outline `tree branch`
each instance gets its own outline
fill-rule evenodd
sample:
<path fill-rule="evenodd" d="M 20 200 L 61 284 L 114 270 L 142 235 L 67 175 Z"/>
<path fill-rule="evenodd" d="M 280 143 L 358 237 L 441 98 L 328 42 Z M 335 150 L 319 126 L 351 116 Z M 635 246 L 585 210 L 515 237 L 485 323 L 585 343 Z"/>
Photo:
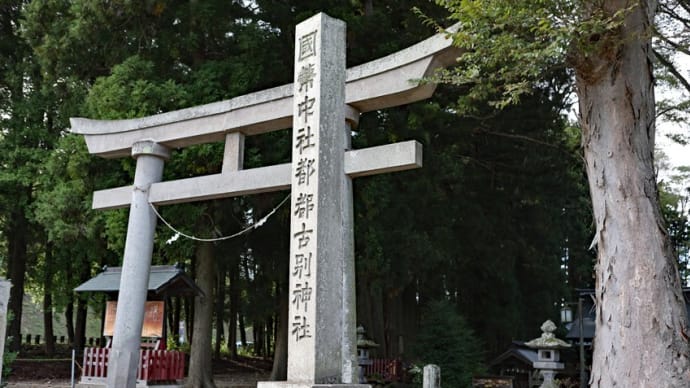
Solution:
<path fill-rule="evenodd" d="M 491 131 L 483 128 L 479 130 L 483 133 L 491 135 L 509 138 L 522 140 L 558 149 L 559 147 L 556 145 L 533 138 L 528 136 L 515 134 L 511 134 Z"/>
<path fill-rule="evenodd" d="M 680 82 L 686 90 L 690 92 L 690 82 L 676 69 L 674 65 L 656 50 L 652 50 L 655 56 L 660 63 Z"/>
<path fill-rule="evenodd" d="M 690 50 L 682 45 L 680 45 L 674 42 L 662 34 L 657 31 L 657 37 L 670 46 L 674 49 L 687 55 L 690 55 Z"/>
<path fill-rule="evenodd" d="M 670 8 L 667 4 L 661 3 L 659 6 L 660 11 L 658 12 L 666 14 L 677 21 L 686 25 L 690 24 L 690 19 L 683 17 L 676 12 L 675 9 Z M 690 13 L 690 9 L 687 9 L 686 6 L 685 6 L 681 4 L 681 7 L 685 9 L 685 11 Z"/>

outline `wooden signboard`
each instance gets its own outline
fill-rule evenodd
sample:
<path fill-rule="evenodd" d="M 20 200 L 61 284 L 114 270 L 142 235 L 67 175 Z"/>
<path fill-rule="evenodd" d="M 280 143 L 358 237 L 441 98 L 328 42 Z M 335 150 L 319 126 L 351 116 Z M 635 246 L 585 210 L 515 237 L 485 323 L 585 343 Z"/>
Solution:
<path fill-rule="evenodd" d="M 159 338 L 163 336 L 164 308 L 164 301 L 147 301 L 145 305 L 145 311 L 141 337 L 157 337 Z M 103 336 L 113 336 L 115 324 L 115 319 L 117 308 L 117 301 L 108 301 L 106 307 L 105 322 Z"/>

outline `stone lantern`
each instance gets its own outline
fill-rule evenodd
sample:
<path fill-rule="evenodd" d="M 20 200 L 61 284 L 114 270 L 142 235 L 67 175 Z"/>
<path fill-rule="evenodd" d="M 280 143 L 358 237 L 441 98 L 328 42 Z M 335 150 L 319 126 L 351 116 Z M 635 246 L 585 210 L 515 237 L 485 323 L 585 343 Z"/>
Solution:
<path fill-rule="evenodd" d="M 366 338 L 365 333 L 365 328 L 361 325 L 357 327 L 357 350 L 359 370 L 359 383 L 362 384 L 366 383 L 366 379 L 364 375 L 365 367 L 372 364 L 372 361 L 369 357 L 369 349 L 378 347 L 379 345 L 373 341 Z"/>
<path fill-rule="evenodd" d="M 537 361 L 533 362 L 533 367 L 539 370 L 544 379 L 540 388 L 559 388 L 554 378 L 558 371 L 564 369 L 564 364 L 560 360 L 559 349 L 570 348 L 570 344 L 555 337 L 554 333 L 556 326 L 552 321 L 548 320 L 541 325 L 542 335 L 538 338 L 534 339 L 524 344 L 529 347 L 537 350 Z"/>

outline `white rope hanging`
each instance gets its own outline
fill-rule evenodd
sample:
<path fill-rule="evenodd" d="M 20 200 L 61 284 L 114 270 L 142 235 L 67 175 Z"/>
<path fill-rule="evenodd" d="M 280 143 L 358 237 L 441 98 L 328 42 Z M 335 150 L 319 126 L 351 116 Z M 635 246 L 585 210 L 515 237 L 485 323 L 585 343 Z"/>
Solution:
<path fill-rule="evenodd" d="M 234 238 L 244 234 L 265 224 L 270 217 L 281 207 L 285 204 L 290 197 L 289 193 L 284 199 L 265 216 L 258 221 L 252 224 L 246 228 L 232 235 L 213 238 L 201 238 L 183 233 L 174 227 L 166 220 L 162 217 L 153 204 L 149 202 L 150 207 L 159 219 L 172 231 L 178 235 L 195 241 L 206 242 L 215 242 L 222 241 Z"/>

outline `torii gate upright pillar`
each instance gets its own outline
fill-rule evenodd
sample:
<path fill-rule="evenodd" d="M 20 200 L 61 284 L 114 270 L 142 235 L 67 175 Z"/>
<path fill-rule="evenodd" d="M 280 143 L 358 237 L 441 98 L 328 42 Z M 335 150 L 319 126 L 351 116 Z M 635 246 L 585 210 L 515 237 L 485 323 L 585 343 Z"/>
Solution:
<path fill-rule="evenodd" d="M 154 235 L 157 219 L 149 203 L 149 190 L 152 184 L 161 181 L 164 163 L 170 156 L 169 149 L 152 141 L 139 141 L 132 146 L 132 155 L 136 160 L 136 166 L 125 246 L 120 289 L 118 300 L 121 307 L 120 312 L 116 317 L 112 348 L 109 357 L 107 387 L 132 387 L 136 385 L 136 376 L 139 364 L 140 344 L 154 239 Z"/>

